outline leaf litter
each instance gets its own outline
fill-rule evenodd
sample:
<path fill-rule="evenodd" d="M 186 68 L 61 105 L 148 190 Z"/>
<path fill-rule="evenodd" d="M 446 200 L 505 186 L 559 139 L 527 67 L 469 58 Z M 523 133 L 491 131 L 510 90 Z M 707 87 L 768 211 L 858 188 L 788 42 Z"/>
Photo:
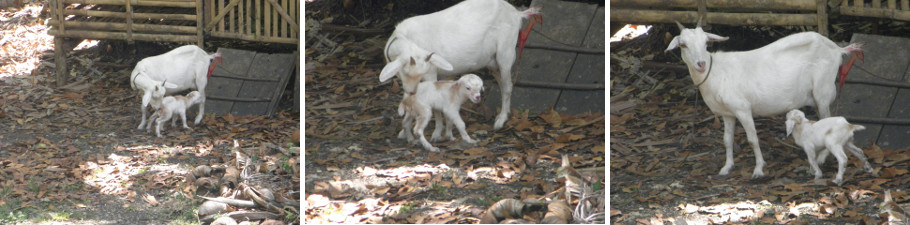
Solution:
<path fill-rule="evenodd" d="M 334 51 L 340 47 L 355 49 L 370 49 L 378 43 L 380 47 L 389 34 L 355 33 L 335 33 L 314 29 L 306 38 L 313 43 L 306 51 L 305 96 L 305 184 L 304 223 L 475 223 L 487 220 L 498 222 L 539 222 L 546 220 L 591 223 L 606 221 L 604 188 L 605 178 L 604 142 L 606 130 L 603 112 L 597 112 L 569 115 L 550 109 L 541 113 L 513 110 L 504 128 L 499 131 L 491 131 L 496 109 L 465 103 L 461 111 L 468 133 L 480 142 L 474 147 L 450 141 L 433 143 L 444 152 L 434 153 L 396 138 L 402 121 L 396 110 L 402 94 L 398 79 L 379 84 L 377 77 L 383 65 L 381 51 Z M 325 18 L 333 14 L 315 2 L 307 12 L 307 26 L 319 27 L 318 23 L 338 23 Z M 391 28 L 393 24 L 367 19 L 350 27 L 374 26 Z M 571 202 L 566 201 L 566 190 L 570 190 Z M 435 125 L 431 123 L 427 130 L 428 136 Z M 503 217 L 502 210 L 514 212 Z M 495 84 L 491 76 L 481 76 Z M 335 19 L 354 19 L 346 16 Z"/>
<path fill-rule="evenodd" d="M 128 74 L 137 61 L 145 57 L 162 53 L 173 47 L 138 42 L 131 53 L 123 49 L 120 42 L 91 41 L 98 46 L 79 48 L 66 57 L 71 75 L 66 86 L 54 88 L 55 73 L 53 37 L 49 36 L 44 21 L 50 16 L 43 7 L 48 1 L 26 1 L 25 7 L 0 9 L 0 66 L 0 170 L 0 223 L 29 223 L 34 220 L 45 220 L 56 214 L 72 215 L 55 221 L 79 224 L 96 224 L 104 221 L 127 224 L 168 223 L 176 221 L 212 221 L 195 209 L 209 198 L 246 201 L 253 204 L 227 207 L 212 212 L 221 217 L 252 218 L 259 222 L 299 223 L 300 151 L 291 134 L 299 130 L 299 114 L 284 109 L 271 118 L 259 116 L 215 116 L 210 114 L 190 131 L 177 128 L 169 128 L 165 139 L 137 130 L 139 97 L 129 84 Z M 211 167 L 213 172 L 198 173 L 197 167 Z"/>
<path fill-rule="evenodd" d="M 907 223 L 906 210 L 910 204 L 906 191 L 910 176 L 908 172 L 908 149 L 887 149 L 867 143 L 862 147 L 874 169 L 874 174 L 865 173 L 859 169 L 863 165 L 854 157 L 850 157 L 843 187 L 828 182 L 838 169 L 832 158 L 821 167 L 824 172 L 823 181 L 815 182 L 810 172 L 804 151 L 793 143 L 792 138 L 784 136 L 783 116 L 762 117 L 754 118 L 766 164 L 766 179 L 750 180 L 755 158 L 739 124 L 735 134 L 734 167 L 729 177 L 717 178 L 717 173 L 724 162 L 723 129 L 719 119 L 714 116 L 699 97 L 686 70 L 672 70 L 673 66 L 653 66 L 655 61 L 680 61 L 657 49 L 648 46 L 662 46 L 665 33 L 672 33 L 667 26 L 656 26 L 649 33 L 630 41 L 612 44 L 611 62 L 610 162 L 611 176 L 610 185 L 610 220 L 617 224 L 895 224 Z M 805 112 L 815 112 L 810 107 Z"/>

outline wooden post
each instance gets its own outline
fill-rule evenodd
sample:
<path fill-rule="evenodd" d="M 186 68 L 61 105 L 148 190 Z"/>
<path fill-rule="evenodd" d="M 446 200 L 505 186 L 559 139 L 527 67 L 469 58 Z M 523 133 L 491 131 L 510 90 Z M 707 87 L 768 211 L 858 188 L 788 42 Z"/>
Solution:
<path fill-rule="evenodd" d="M 127 19 L 126 17 L 127 25 L 127 42 L 128 44 L 132 44 L 134 43 L 133 36 L 133 11 L 131 5 L 132 0 L 128 0 L 124 2 L 126 2 L 126 6 Z"/>
<path fill-rule="evenodd" d="M 816 3 L 817 9 L 816 18 L 817 16 L 818 25 L 817 29 L 819 34 L 820 34 L 827 37 L 828 35 L 828 18 L 826 10 L 827 10 L 827 0 L 817 0 Z"/>
<path fill-rule="evenodd" d="M 696 20 L 704 20 L 701 22 L 703 26 L 707 24 L 709 22 L 705 21 L 707 20 L 707 6 L 705 0 L 697 0 L 698 16 L 699 18 Z M 698 21 L 695 22 L 698 23 Z"/>
<path fill-rule="evenodd" d="M 910 10 L 910 0 L 901 0 L 901 10 Z"/>
<path fill-rule="evenodd" d="M 64 38 L 58 34 L 58 36 L 55 36 L 55 40 L 54 44 L 55 48 L 55 60 L 57 73 L 57 77 L 56 81 L 57 87 L 63 87 L 66 83 L 66 77 L 68 77 L 68 73 L 66 65 L 66 55 L 67 53 L 64 47 Z"/>
<path fill-rule="evenodd" d="M 261 12 L 262 6 L 261 8 L 262 1 L 255 1 L 255 9 L 256 15 L 257 16 L 253 17 L 255 21 L 255 27 L 254 36 L 258 36 L 262 35 L 262 10 Z"/>
<path fill-rule="evenodd" d="M 263 36 L 271 37 L 271 11 L 270 4 L 263 4 L 264 22 L 263 26 L 264 30 L 264 32 Z"/>
<path fill-rule="evenodd" d="M 196 34 L 196 38 L 197 46 L 204 49 L 204 40 L 203 36 L 204 30 L 204 20 L 203 22 L 204 16 L 204 10 L 203 12 L 204 5 L 203 0 L 197 0 L 196 3 L 196 12 L 197 16 L 196 21 L 196 30 L 197 28 Z"/>
<path fill-rule="evenodd" d="M 245 21 L 245 30 L 244 34 L 249 34 L 252 32 L 251 25 L 252 21 L 251 17 L 252 18 L 251 14 L 253 13 L 253 9 L 252 11 L 250 0 L 246 0 L 245 3 L 247 11 Z"/>

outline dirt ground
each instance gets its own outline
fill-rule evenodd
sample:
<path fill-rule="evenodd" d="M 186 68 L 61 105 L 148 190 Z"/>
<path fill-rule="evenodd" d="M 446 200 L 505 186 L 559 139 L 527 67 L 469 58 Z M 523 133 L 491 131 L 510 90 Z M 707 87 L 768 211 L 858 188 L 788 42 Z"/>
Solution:
<path fill-rule="evenodd" d="M 593 112 L 575 115 L 560 114 L 550 110 L 539 114 L 513 110 L 503 130 L 493 131 L 492 126 L 496 110 L 469 103 L 463 105 L 461 113 L 471 137 L 480 142 L 475 146 L 453 141 L 434 143 L 443 152 L 432 153 L 397 138 L 402 118 L 396 114 L 402 94 L 398 78 L 384 84 L 377 81 L 383 65 L 381 49 L 394 24 L 393 15 L 400 7 L 392 7 L 381 1 L 363 1 L 346 8 L 343 4 L 307 5 L 308 49 L 306 53 L 305 98 L 305 223 L 478 223 L 491 205 L 505 199 L 532 201 L 553 201 L 566 183 L 566 178 L 559 173 L 563 155 L 567 155 L 571 166 L 589 181 L 593 190 L 600 190 L 600 202 L 604 202 L 605 130 L 604 112 Z M 512 219 L 537 222 L 542 219 L 548 209 L 529 203 L 522 214 Z M 331 29 L 328 24 L 343 24 L 356 29 L 344 33 Z M 479 72 L 487 85 L 496 85 L 494 78 L 484 71 Z M 362 3 L 389 7 L 358 7 Z M 358 14 L 362 8 L 375 10 L 366 14 Z M 432 122 L 426 131 L 428 138 L 434 126 Z M 599 210 L 602 219 L 606 208 L 601 205 Z"/>
<path fill-rule="evenodd" d="M 224 196 L 217 188 L 189 181 L 187 176 L 196 166 L 233 167 L 238 153 L 270 143 L 288 149 L 292 147 L 291 134 L 300 128 L 299 112 L 292 107 L 290 95 L 284 96 L 278 113 L 272 117 L 254 116 L 216 116 L 208 113 L 200 124 L 189 123 L 193 131 L 169 127 L 162 131 L 163 139 L 136 129 L 139 122 L 139 97 L 129 84 L 129 73 L 137 61 L 145 57 L 162 53 L 178 45 L 139 43 L 132 45 L 103 41 L 92 47 L 81 48 L 67 56 L 71 76 L 66 87 L 54 86 L 53 43 L 41 21 L 47 19 L 37 9 L 45 2 L 37 1 L 24 8 L 14 8 L 1 10 L 3 34 L 0 43 L 0 154 L 0 224 L 201 224 L 196 212 L 203 200 L 198 196 L 215 197 Z M 271 188 L 279 204 L 299 202 L 299 160 L 293 154 L 280 159 L 264 150 L 255 161 L 264 165 L 253 177 L 264 176 L 270 179 L 245 180 L 241 183 Z M 299 224 L 297 210 L 280 218 L 284 223 Z M 228 211 L 267 211 L 262 209 L 234 208 Z M 198 110 L 192 107 L 187 117 L 192 120 Z"/>
<path fill-rule="evenodd" d="M 907 149 L 885 149 L 866 143 L 857 143 L 864 151 L 874 169 L 874 174 L 863 173 L 859 160 L 851 156 L 842 187 L 829 182 L 837 171 L 836 159 L 829 158 L 821 168 L 824 173 L 823 180 L 816 182 L 810 172 L 804 151 L 793 143 L 792 137 L 786 137 L 783 115 L 755 119 L 764 158 L 766 179 L 750 179 L 755 164 L 754 157 L 741 126 L 737 123 L 735 165 L 728 178 L 716 176 L 724 162 L 723 130 L 721 119 L 715 118 L 699 96 L 687 71 L 642 62 L 670 62 L 679 65 L 678 51 L 662 52 L 666 48 L 665 33 L 678 34 L 678 30 L 667 27 L 656 27 L 652 32 L 635 40 L 611 44 L 611 118 L 610 185 L 611 221 L 615 224 L 900 224 L 901 219 L 906 217 L 904 210 L 910 204 L 906 189 L 910 176 L 907 172 L 909 155 Z M 767 33 L 788 34 L 799 30 L 734 28 L 718 27 L 712 32 L 731 36 L 737 42 L 714 46 L 714 50 L 739 50 L 750 49 L 776 39 Z M 802 109 L 812 119 L 816 119 L 815 110 L 807 107 Z M 749 46 L 735 44 L 750 42 Z M 834 34 L 843 38 L 850 35 Z"/>

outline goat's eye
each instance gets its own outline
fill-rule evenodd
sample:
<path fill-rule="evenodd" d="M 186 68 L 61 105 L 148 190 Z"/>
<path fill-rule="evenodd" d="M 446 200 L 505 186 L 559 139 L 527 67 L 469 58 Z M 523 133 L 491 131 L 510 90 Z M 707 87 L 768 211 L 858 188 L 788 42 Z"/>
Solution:
<path fill-rule="evenodd" d="M 688 46 L 685 44 L 681 44 L 683 43 L 679 44 L 679 47 L 681 48 L 685 48 Z"/>

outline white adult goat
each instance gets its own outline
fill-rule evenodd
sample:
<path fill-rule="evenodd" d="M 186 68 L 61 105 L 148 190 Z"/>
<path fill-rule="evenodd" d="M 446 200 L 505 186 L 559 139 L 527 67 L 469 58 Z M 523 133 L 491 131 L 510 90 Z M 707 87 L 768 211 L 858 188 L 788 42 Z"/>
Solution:
<path fill-rule="evenodd" d="M 382 70 L 379 77 L 380 82 L 384 82 L 397 74 L 402 80 L 405 97 L 414 92 L 421 79 L 428 81 L 436 81 L 438 75 L 448 76 L 461 74 L 487 67 L 493 71 L 501 89 L 502 105 L 494 124 L 494 129 L 502 129 L 510 109 L 510 98 L 512 90 L 512 67 L 516 57 L 515 50 L 522 18 L 534 17 L 539 19 L 539 8 L 533 8 L 520 12 L 513 6 L 503 0 L 467 0 L 439 12 L 409 18 L 399 23 L 386 44 L 385 59 L 388 64 Z M 433 141 L 440 140 L 443 120 L 437 112 L 437 125 L 432 136 Z M 451 134 L 451 130 L 447 128 L 447 138 L 454 140 Z"/>
<path fill-rule="evenodd" d="M 158 109 L 165 94 L 170 94 L 190 89 L 199 91 L 201 98 L 199 106 L 199 110 L 194 123 L 198 125 L 204 116 L 205 88 L 207 80 L 215 66 L 222 61 L 219 53 L 208 54 L 202 49 L 194 45 L 182 46 L 160 55 L 145 58 L 138 62 L 131 74 L 131 88 L 143 91 L 141 110 L 142 114 L 142 119 L 138 129 L 144 129 L 147 121 L 147 113 L 146 108 L 150 103 L 154 109 Z"/>
<path fill-rule="evenodd" d="M 792 134 L 796 144 L 804 148 L 808 158 L 809 163 L 816 180 L 822 178 L 822 172 L 819 167 L 826 159 L 829 153 L 833 154 L 838 162 L 838 171 L 833 182 L 839 185 L 843 183 L 843 176 L 847 163 L 847 156 L 844 151 L 844 147 L 864 163 L 864 170 L 869 173 L 874 172 L 861 149 L 860 149 L 853 144 L 854 131 L 860 131 L 865 129 L 865 126 L 851 124 L 843 117 L 830 117 L 816 121 L 811 121 L 807 119 L 802 111 L 795 109 L 787 113 L 787 119 L 785 123 L 787 135 Z M 815 152 L 819 150 L 817 157 Z"/>
<path fill-rule="evenodd" d="M 831 116 L 829 107 L 836 96 L 835 80 L 843 55 L 860 51 L 861 44 L 855 43 L 842 48 L 827 38 L 815 32 L 806 32 L 790 35 L 758 49 L 740 52 L 723 52 L 709 53 L 705 47 L 708 42 L 723 41 L 729 38 L 704 32 L 699 23 L 694 29 L 688 29 L 677 23 L 682 32 L 671 41 L 666 51 L 681 47 L 682 60 L 687 64 L 692 80 L 697 83 L 703 99 L 712 112 L 723 117 L 724 123 L 724 142 L 726 150 L 726 162 L 719 172 L 721 176 L 728 175 L 734 164 L 733 157 L 733 136 L 737 118 L 742 124 L 755 155 L 756 166 L 751 178 L 763 177 L 764 162 L 754 124 L 753 116 L 767 116 L 776 115 L 805 106 L 816 106 L 822 119 Z"/>

